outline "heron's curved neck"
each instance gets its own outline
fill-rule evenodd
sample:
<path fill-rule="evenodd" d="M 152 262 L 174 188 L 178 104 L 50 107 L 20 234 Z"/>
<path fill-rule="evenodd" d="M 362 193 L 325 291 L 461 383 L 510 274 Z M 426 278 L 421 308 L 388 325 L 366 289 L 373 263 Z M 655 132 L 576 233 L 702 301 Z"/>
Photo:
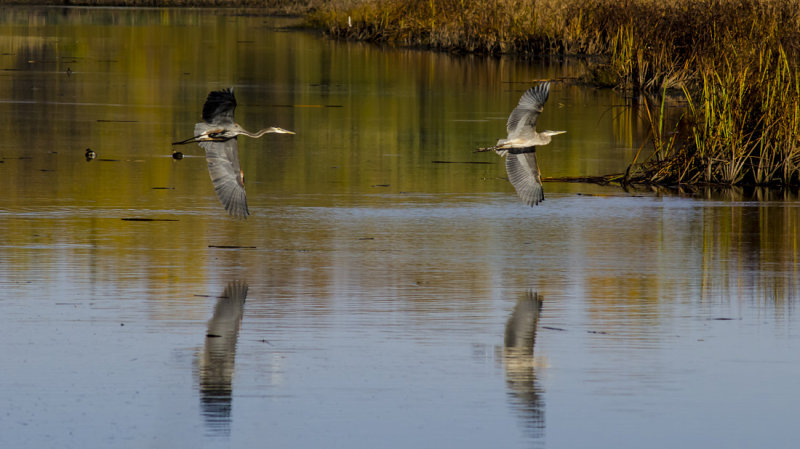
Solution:
<path fill-rule="evenodd" d="M 258 138 L 268 133 L 274 132 L 274 128 L 265 128 L 253 133 L 243 129 L 242 128 L 241 133 L 249 137 L 254 138 Z"/>
<path fill-rule="evenodd" d="M 239 133 L 246 136 L 253 138 L 257 138 L 262 136 L 262 135 L 266 133 L 267 129 L 263 129 L 259 131 L 254 133 L 246 130 L 242 128 L 240 128 Z"/>
<path fill-rule="evenodd" d="M 552 139 L 551 135 L 544 133 L 546 134 L 540 134 L 540 138 L 542 139 L 543 143 L 539 144 L 542 145 L 549 144 L 552 140 Z"/>

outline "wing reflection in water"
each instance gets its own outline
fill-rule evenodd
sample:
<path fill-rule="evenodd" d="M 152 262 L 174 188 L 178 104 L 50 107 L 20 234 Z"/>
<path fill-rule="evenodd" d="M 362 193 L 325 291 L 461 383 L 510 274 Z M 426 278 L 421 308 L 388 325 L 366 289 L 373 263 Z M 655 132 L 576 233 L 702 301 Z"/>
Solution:
<path fill-rule="evenodd" d="M 542 306 L 542 300 L 537 293 L 529 290 L 520 297 L 511 314 L 506 325 L 503 353 L 503 361 L 512 404 L 519 412 L 524 421 L 527 428 L 532 431 L 534 439 L 543 437 L 545 425 L 544 404 L 540 389 L 537 385 L 533 352 L 539 317 Z"/>
<path fill-rule="evenodd" d="M 247 282 L 231 281 L 218 300 L 212 317 L 209 321 L 204 347 L 196 356 L 195 372 L 197 376 L 201 405 L 201 412 L 208 430 L 213 434 L 225 436 L 229 436 L 232 405 L 232 382 L 237 340 L 243 313 L 243 308 L 248 290 Z"/>

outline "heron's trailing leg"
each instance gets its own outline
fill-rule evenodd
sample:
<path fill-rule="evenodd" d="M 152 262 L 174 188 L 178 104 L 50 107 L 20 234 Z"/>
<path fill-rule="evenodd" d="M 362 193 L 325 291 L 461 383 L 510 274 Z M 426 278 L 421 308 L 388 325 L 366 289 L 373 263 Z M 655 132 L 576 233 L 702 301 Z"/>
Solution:
<path fill-rule="evenodd" d="M 496 151 L 501 150 L 507 148 L 507 146 L 503 145 L 495 145 L 497 146 L 479 148 L 473 151 L 474 152 L 481 152 Z"/>
<path fill-rule="evenodd" d="M 189 138 L 182 141 L 174 142 L 170 145 L 176 146 L 174 145 L 182 145 L 197 142 L 197 140 L 194 140 L 201 136 L 195 136 L 190 138 Z"/>

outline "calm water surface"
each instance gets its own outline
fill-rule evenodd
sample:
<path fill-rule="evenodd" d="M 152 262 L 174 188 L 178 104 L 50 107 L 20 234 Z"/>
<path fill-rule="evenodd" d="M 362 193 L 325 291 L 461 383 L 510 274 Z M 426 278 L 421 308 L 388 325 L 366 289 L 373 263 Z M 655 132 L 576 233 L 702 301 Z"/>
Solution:
<path fill-rule="evenodd" d="M 496 155 L 471 153 L 503 136 L 507 114 L 533 80 L 574 78 L 581 66 L 463 57 L 327 41 L 312 33 L 289 29 L 292 20 L 228 15 L 214 11 L 6 8 L 0 23 L 0 118 L 6 124 L 0 146 L 0 325 L 3 329 L 0 428 L 1 447 L 287 447 L 298 448 L 673 447 L 784 448 L 796 444 L 795 420 L 800 410 L 800 330 L 796 308 L 800 295 L 800 204 L 796 194 L 721 192 L 692 196 L 563 183 L 545 183 L 547 201 L 533 209 L 519 203 Z M 555 82 L 540 126 L 569 131 L 539 152 L 544 176 L 594 175 L 622 171 L 648 132 L 639 110 L 612 92 Z M 275 124 L 298 133 L 239 140 L 252 216 L 244 223 L 228 218 L 215 197 L 199 147 L 185 147 L 187 158 L 174 162 L 170 142 L 190 136 L 208 90 L 234 85 L 239 101 L 237 120 L 249 129 Z M 99 153 L 92 163 L 82 159 L 87 146 Z"/>

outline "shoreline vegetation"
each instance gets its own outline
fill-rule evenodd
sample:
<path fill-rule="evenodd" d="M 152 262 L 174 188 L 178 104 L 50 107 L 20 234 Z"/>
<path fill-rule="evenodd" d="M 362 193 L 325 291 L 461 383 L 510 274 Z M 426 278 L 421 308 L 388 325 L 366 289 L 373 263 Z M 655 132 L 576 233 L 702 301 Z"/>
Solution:
<path fill-rule="evenodd" d="M 617 88 L 629 94 L 658 99 L 645 102 L 652 133 L 652 155 L 639 162 L 641 148 L 625 173 L 594 178 L 599 182 L 660 185 L 731 185 L 782 186 L 800 184 L 800 78 L 797 71 L 800 52 L 800 2 L 794 0 L 481 0 L 386 0 L 357 2 L 343 6 L 331 1 L 305 15 L 309 26 L 325 30 L 331 37 L 486 55 L 513 54 L 525 57 L 581 57 L 591 61 L 588 83 Z M 666 124 L 665 107 L 668 92 L 682 94 L 689 106 L 677 124 Z"/>
<path fill-rule="evenodd" d="M 325 32 L 329 37 L 453 52 L 492 55 L 508 54 L 532 58 L 585 58 L 589 64 L 587 83 L 613 88 L 643 98 L 651 125 L 650 156 L 640 161 L 641 148 L 624 174 L 595 177 L 596 182 L 666 186 L 796 186 L 800 184 L 800 5 L 798 0 L 329 0 L 87 0 L 37 1 L 15 0 L 14 4 L 54 4 L 80 6 L 177 6 L 232 7 L 268 14 L 289 14 L 303 17 L 305 26 Z M 676 94 L 685 98 L 688 108 L 677 123 L 666 123 L 665 106 L 668 97 Z"/>

